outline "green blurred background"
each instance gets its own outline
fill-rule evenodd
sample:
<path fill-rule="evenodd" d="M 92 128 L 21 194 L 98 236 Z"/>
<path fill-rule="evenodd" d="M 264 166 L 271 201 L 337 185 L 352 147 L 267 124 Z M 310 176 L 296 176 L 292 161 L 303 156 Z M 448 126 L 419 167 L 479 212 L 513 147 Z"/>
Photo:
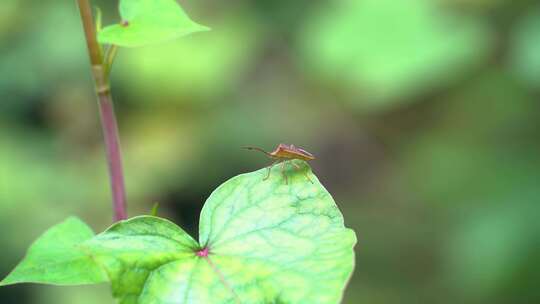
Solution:
<path fill-rule="evenodd" d="M 160 215 L 173 220 L 196 236 L 200 207 L 213 189 L 232 176 L 263 167 L 268 161 L 261 155 L 239 149 L 243 145 L 256 145 L 271 150 L 279 141 L 302 146 L 319 157 L 311 165 L 339 204 L 347 223 L 358 234 L 357 266 L 343 303 L 512 303 L 540 303 L 540 153 L 540 5 L 539 1 L 483 0 L 226 0 L 182 0 L 182 4 L 193 19 L 214 29 L 209 33 L 200 33 L 174 42 L 138 49 L 121 49 L 113 73 L 113 88 L 125 161 L 130 215 L 148 213 L 154 202 L 161 202 Z M 75 1 L 0 0 L 0 276 L 4 276 L 20 260 L 29 244 L 45 229 L 73 214 L 89 222 L 96 231 L 102 231 L 111 222 L 110 197 L 99 122 L 82 30 Z M 0 288 L 0 303 L 113 303 L 107 286 L 75 287 L 18 286 Z M 103 9 L 106 23 L 117 22 L 116 1 L 93 1 Z"/>

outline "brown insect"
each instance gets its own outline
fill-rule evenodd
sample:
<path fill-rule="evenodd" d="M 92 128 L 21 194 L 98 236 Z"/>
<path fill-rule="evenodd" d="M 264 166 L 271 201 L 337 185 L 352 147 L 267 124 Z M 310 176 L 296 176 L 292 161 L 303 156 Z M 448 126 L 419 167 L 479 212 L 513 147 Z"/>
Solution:
<path fill-rule="evenodd" d="M 270 177 L 271 169 L 277 164 L 281 163 L 281 172 L 285 179 L 285 183 L 288 184 L 288 179 L 285 173 L 285 165 L 287 161 L 296 159 L 306 161 L 315 160 L 315 156 L 303 149 L 296 147 L 293 145 L 279 144 L 277 148 L 273 152 L 268 152 L 260 148 L 256 147 L 243 147 L 246 149 L 259 151 L 265 154 L 270 158 L 276 160 L 268 166 L 267 165 L 268 171 L 267 176 L 262 180 L 266 180 Z M 302 169 L 299 165 L 293 162 L 288 162 L 291 164 L 297 169 Z M 304 172 L 303 172 L 307 179 L 312 183 L 314 183 L 309 176 Z"/>

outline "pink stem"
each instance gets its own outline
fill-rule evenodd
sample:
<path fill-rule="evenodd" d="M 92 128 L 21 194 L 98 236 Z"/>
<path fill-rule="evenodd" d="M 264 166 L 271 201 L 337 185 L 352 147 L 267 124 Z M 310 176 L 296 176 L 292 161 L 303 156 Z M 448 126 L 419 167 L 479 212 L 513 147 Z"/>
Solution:
<path fill-rule="evenodd" d="M 89 0 L 78 0 L 79 7 L 84 30 L 97 94 L 99 101 L 99 106 L 103 131 L 110 178 L 111 189 L 113 198 L 114 220 L 119 221 L 127 218 L 126 205 L 127 207 L 123 172 L 118 130 L 108 79 L 108 69 L 104 63 L 101 47 L 97 40 L 96 28 L 94 23 L 92 11 Z"/>

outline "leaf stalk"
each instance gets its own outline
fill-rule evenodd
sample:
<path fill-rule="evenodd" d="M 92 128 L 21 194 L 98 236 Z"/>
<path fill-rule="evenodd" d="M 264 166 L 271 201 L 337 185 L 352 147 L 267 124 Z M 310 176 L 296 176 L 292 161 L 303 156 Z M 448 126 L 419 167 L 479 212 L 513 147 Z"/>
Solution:
<path fill-rule="evenodd" d="M 110 88 L 109 79 L 109 73 L 112 62 L 104 62 L 103 53 L 102 49 L 97 40 L 96 26 L 94 23 L 91 5 L 89 0 L 77 0 L 85 34 L 87 45 L 98 102 L 104 139 L 109 172 L 112 195 L 114 215 L 114 220 L 119 221 L 127 218 L 127 206 L 121 152 L 119 139 L 118 126 L 113 104 Z M 112 61 L 110 54 L 107 59 Z"/>

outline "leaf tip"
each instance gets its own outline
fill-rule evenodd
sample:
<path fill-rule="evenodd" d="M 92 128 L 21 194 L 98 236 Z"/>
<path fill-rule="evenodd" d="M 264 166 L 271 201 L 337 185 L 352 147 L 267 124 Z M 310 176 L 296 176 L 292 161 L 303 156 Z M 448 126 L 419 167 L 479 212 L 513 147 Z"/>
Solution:
<path fill-rule="evenodd" d="M 74 222 L 78 222 L 82 223 L 83 222 L 79 217 L 75 216 L 68 216 L 64 221 L 64 223 Z"/>
<path fill-rule="evenodd" d="M 0 281 L 0 287 L 11 285 L 19 283 L 11 278 L 13 272 L 9 273 L 4 279 Z"/>
<path fill-rule="evenodd" d="M 155 202 L 153 206 L 149 215 L 152 216 L 157 217 L 159 208 L 160 206 L 159 202 Z"/>
<path fill-rule="evenodd" d="M 212 31 L 212 28 L 211 28 L 207 26 L 201 25 L 199 23 L 199 31 L 204 32 L 208 31 Z"/>
<path fill-rule="evenodd" d="M 96 32 L 99 33 L 102 29 L 102 11 L 99 6 L 95 6 L 96 18 L 95 17 Z"/>

